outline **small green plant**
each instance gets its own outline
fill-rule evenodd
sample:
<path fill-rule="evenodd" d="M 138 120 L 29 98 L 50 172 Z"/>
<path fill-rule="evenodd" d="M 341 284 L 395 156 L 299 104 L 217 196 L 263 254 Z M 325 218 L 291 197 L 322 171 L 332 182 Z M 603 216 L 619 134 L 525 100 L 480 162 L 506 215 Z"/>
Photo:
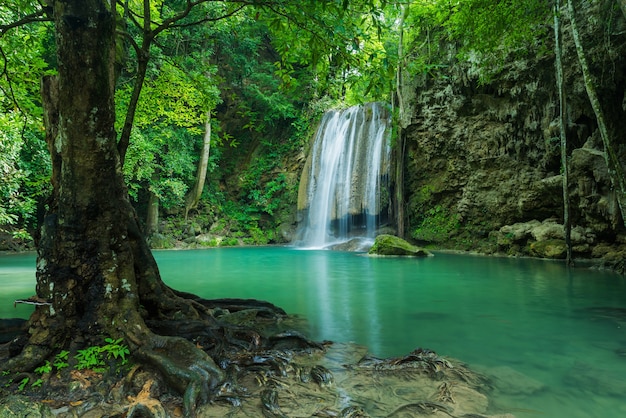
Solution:
<path fill-rule="evenodd" d="M 239 245 L 239 241 L 237 238 L 233 237 L 225 239 L 221 242 L 221 246 L 235 246 Z"/>
<path fill-rule="evenodd" d="M 31 235 L 25 230 L 24 229 L 20 229 L 18 230 L 17 230 L 12 233 L 13 237 L 13 239 L 20 241 L 30 241 L 33 239 Z"/>
<path fill-rule="evenodd" d="M 69 352 L 70 351 L 63 350 L 57 354 L 53 362 L 54 367 L 59 371 L 69 366 L 68 362 Z"/>
<path fill-rule="evenodd" d="M 112 357 L 117 360 L 117 359 L 121 359 L 124 366 L 127 362 L 126 356 L 130 354 L 129 348 L 126 345 L 122 344 L 123 339 L 118 339 L 106 338 L 105 341 L 108 344 L 102 347 L 102 351 L 106 353 L 109 360 Z"/>
<path fill-rule="evenodd" d="M 25 387 L 28 383 L 30 379 L 27 377 L 26 377 L 22 379 L 18 385 L 18 389 L 19 391 L 23 391 Z"/>
<path fill-rule="evenodd" d="M 36 388 L 41 387 L 43 383 L 43 381 L 42 379 L 38 379 L 32 383 L 31 386 L 31 387 Z"/>
<path fill-rule="evenodd" d="M 34 369 L 35 373 L 42 374 L 50 373 L 52 370 L 52 366 L 50 362 L 49 361 L 45 361 L 47 362 L 43 365 L 36 368 Z"/>
<path fill-rule="evenodd" d="M 127 361 L 126 357 L 130 352 L 127 346 L 122 343 L 123 339 L 118 339 L 106 338 L 105 341 L 107 344 L 103 346 L 93 346 L 77 351 L 75 357 L 78 362 L 76 366 L 77 370 L 89 369 L 101 374 L 106 371 L 106 365 L 105 360 L 109 360 L 113 359 L 117 360 L 121 360 L 121 365 L 126 365 Z"/>
<path fill-rule="evenodd" d="M 85 349 L 77 350 L 75 357 L 78 362 L 76 365 L 76 369 L 79 370 L 90 369 L 96 372 L 103 372 L 105 364 L 102 358 L 101 353 L 101 347 L 97 346 L 92 346 Z"/>

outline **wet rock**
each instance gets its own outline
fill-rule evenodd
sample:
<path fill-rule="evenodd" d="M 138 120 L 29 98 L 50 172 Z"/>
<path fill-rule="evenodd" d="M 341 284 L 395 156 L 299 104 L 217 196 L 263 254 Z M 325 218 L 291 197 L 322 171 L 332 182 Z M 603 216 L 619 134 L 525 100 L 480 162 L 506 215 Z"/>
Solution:
<path fill-rule="evenodd" d="M 550 240 L 535 242 L 530 245 L 530 255 L 541 258 L 562 259 L 566 257 L 566 252 L 567 248 L 564 240 L 556 239 L 550 239 Z"/>
<path fill-rule="evenodd" d="M 516 223 L 511 225 L 506 225 L 500 228 L 497 238 L 498 245 L 503 246 L 511 245 L 512 243 L 526 241 L 532 230 L 534 228 L 541 224 L 538 220 L 532 220 L 532 221 L 520 223 Z"/>
<path fill-rule="evenodd" d="M 331 249 L 337 251 L 343 251 L 356 252 L 367 251 L 371 248 L 372 244 L 371 239 L 355 238 L 348 241 L 338 244 L 331 246 Z"/>
<path fill-rule="evenodd" d="M 40 418 L 52 418 L 54 416 L 49 407 L 43 404 L 37 403 L 24 396 L 13 395 L 0 400 L 0 418 L 21 418 L 25 417 Z"/>
<path fill-rule="evenodd" d="M 395 256 L 406 256 L 423 257 L 432 255 L 430 252 L 422 248 L 415 246 L 400 238 L 392 235 L 383 234 L 377 236 L 373 246 L 369 251 L 368 254 L 372 255 Z"/>
<path fill-rule="evenodd" d="M 509 253 L 518 252 L 536 257 L 558 259 L 565 258 L 566 252 L 564 227 L 556 219 L 550 218 L 542 221 L 534 220 L 503 226 L 493 235 L 501 251 Z M 596 235 L 591 228 L 578 226 L 574 226 L 571 231 L 571 239 L 573 251 L 577 254 L 588 254 L 596 243 Z"/>

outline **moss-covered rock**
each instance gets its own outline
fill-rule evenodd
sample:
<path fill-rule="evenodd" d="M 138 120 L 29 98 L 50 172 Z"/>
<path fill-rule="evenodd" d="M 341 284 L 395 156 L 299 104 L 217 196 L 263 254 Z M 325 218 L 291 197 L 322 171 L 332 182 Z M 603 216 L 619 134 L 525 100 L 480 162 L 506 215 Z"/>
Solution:
<path fill-rule="evenodd" d="M 396 236 L 392 235 L 383 234 L 377 236 L 373 245 L 367 254 L 373 255 L 400 256 L 408 256 L 423 257 L 432 255 L 429 251 L 413 245 L 406 241 Z"/>
<path fill-rule="evenodd" d="M 562 259 L 566 257 L 567 248 L 564 240 L 558 239 L 547 239 L 549 240 L 535 242 L 530 244 L 530 254 L 535 257 L 557 259 Z"/>
<path fill-rule="evenodd" d="M 49 407 L 43 404 L 31 401 L 28 397 L 15 395 L 13 396 L 9 396 L 4 399 L 0 400 L 0 418 L 19 418 L 23 417 L 44 418 L 53 418 L 54 416 Z"/>

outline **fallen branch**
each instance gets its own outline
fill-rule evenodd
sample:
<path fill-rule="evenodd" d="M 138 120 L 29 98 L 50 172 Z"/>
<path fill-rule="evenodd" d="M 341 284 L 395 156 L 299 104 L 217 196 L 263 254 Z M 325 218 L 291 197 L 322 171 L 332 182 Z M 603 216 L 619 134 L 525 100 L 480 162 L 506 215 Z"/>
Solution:
<path fill-rule="evenodd" d="M 14 301 L 14 307 L 16 307 L 18 303 L 19 304 L 41 305 L 52 305 L 52 303 L 44 299 L 40 298 L 36 296 L 31 296 L 30 298 L 26 299 L 18 299 Z"/>

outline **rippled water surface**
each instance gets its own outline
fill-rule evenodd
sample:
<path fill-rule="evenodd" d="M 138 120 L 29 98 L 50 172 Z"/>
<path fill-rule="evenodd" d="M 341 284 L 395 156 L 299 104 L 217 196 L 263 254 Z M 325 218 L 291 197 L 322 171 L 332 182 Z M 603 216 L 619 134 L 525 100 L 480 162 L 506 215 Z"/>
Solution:
<path fill-rule="evenodd" d="M 163 278 L 171 286 L 209 298 L 235 297 L 267 300 L 307 319 L 312 337 L 319 340 L 350 341 L 365 345 L 376 356 L 399 356 L 419 347 L 431 348 L 441 355 L 455 357 L 496 378 L 496 391 L 490 396 L 498 407 L 510 411 L 519 417 L 624 417 L 626 411 L 626 279 L 612 273 L 583 269 L 566 269 L 561 263 L 537 260 L 496 258 L 442 254 L 427 259 L 371 258 L 353 253 L 296 250 L 288 248 L 224 248 L 220 249 L 155 252 Z M 13 300 L 34 294 L 34 255 L 6 255 L 0 257 L 0 317 L 26 317 L 30 311 L 26 306 L 13 307 Z"/>

